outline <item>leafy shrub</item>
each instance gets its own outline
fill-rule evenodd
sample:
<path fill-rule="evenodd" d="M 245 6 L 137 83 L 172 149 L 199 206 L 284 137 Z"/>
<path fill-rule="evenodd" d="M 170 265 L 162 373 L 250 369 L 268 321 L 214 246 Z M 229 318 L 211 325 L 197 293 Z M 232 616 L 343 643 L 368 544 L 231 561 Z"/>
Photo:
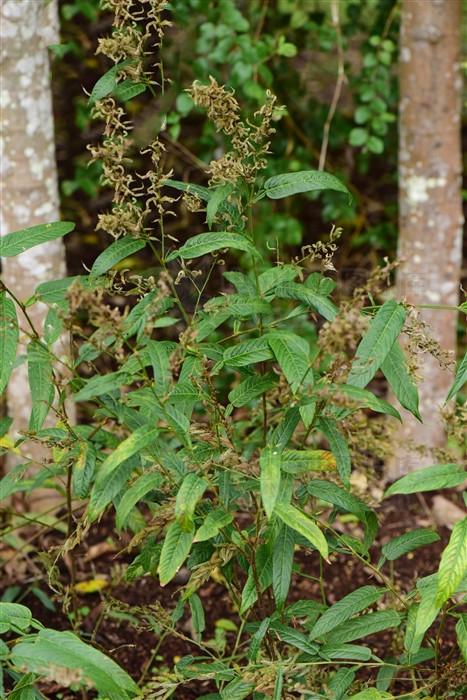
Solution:
<path fill-rule="evenodd" d="M 132 18 L 116 10 L 116 34 L 100 47 L 114 57 L 123 37 L 134 42 L 132 61 L 119 57 L 91 94 L 97 116 L 105 121 L 103 142 L 92 154 L 103 162 L 103 181 L 114 188 L 113 210 L 100 216 L 100 226 L 115 239 L 96 260 L 89 274 L 40 284 L 31 300 L 19 300 L 4 285 L 0 294 L 2 321 L 0 328 L 1 390 L 7 385 L 16 357 L 18 338 L 17 306 L 27 320 L 30 305 L 41 302 L 49 308 L 43 330 L 30 326 L 26 356 L 33 407 L 28 433 L 11 445 L 18 452 L 29 438 L 50 450 L 43 469 L 21 479 L 28 466 L 27 459 L 0 482 L 3 497 L 47 484 L 65 495 L 71 527 L 64 549 L 71 555 L 91 523 L 114 511 L 116 530 L 133 533 L 130 549 L 140 549 L 125 573 L 128 581 L 144 575 L 158 577 L 161 586 L 180 582 L 176 609 L 153 612 L 164 645 L 177 634 L 186 608 L 191 614 L 193 652 L 138 688 L 110 659 L 71 633 L 41 629 L 24 606 L 4 603 L 0 609 L 0 632 L 24 638 L 1 648 L 7 671 L 17 683 L 10 697 L 31 697 L 36 678 L 59 675 L 64 685 L 94 685 L 104 698 L 167 698 L 194 680 L 212 680 L 217 690 L 206 697 L 224 700 L 276 697 L 385 698 L 399 674 L 411 673 L 416 697 L 445 689 L 462 667 L 461 654 L 442 648 L 442 630 L 448 618 L 455 618 L 460 651 L 466 658 L 466 618 L 460 607 L 466 590 L 467 518 L 457 523 L 435 571 L 406 592 L 395 584 L 388 564 L 439 537 L 431 529 L 415 529 L 385 543 L 376 556 L 372 548 L 379 532 L 376 506 L 356 495 L 351 485 L 352 462 L 360 450 L 368 457 L 373 418 L 360 420 L 367 410 L 400 422 L 399 410 L 367 388 L 381 370 L 400 404 L 418 418 L 418 394 L 399 340 L 410 309 L 393 299 L 375 306 L 372 296 L 391 271 L 383 268 L 353 299 L 338 306 L 333 299 L 332 256 L 338 236 L 303 249 L 300 257 L 284 260 L 279 244 L 269 255 L 258 243 L 256 213 L 266 202 L 306 192 L 331 190 L 346 199 L 348 189 L 330 173 L 309 170 L 265 177 L 276 106 L 270 92 L 257 113 L 244 120 L 234 94 L 214 81 L 193 84 L 189 96 L 225 137 L 223 154 L 209 164 L 210 187 L 173 180 L 163 169 L 163 145 L 157 138 L 148 146 L 153 168 L 139 177 L 128 167 L 129 125 L 116 97 L 125 86 L 125 100 L 152 86 L 143 57 L 148 42 L 160 41 L 166 22 L 163 3 L 153 2 Z M 208 642 L 201 592 L 212 577 L 223 585 L 235 615 L 233 643 Z M 400 479 L 385 492 L 385 497 L 457 486 L 465 481 L 465 470 L 453 462 L 426 467 Z M 354 559 L 372 579 L 329 606 L 323 571 L 325 566 L 337 566 L 338 555 Z M 178 243 L 165 229 L 165 219 L 181 193 L 187 206 L 206 215 L 206 231 Z M 10 256 L 71 231 L 73 224 L 58 222 L 16 232 L 1 238 L 2 255 Z M 319 599 L 291 599 L 292 576 L 306 575 L 302 553 L 320 561 Z M 143 250 L 150 252 L 158 274 L 131 275 L 122 268 L 125 259 Z M 362 638 L 388 629 L 393 639 L 383 659 Z M 73 335 L 73 354 L 57 358 L 55 344 L 65 331 Z M 222 272 L 223 292 L 207 299 L 207 282 Z M 75 425 L 68 419 L 67 402 L 72 399 L 87 419 Z M 336 525 L 343 514 L 359 525 L 352 536 Z M 453 392 L 465 382 L 465 361 L 459 368 Z M 236 269 L 239 255 L 249 258 L 249 271 Z M 72 566 L 71 597 L 77 591 Z"/>

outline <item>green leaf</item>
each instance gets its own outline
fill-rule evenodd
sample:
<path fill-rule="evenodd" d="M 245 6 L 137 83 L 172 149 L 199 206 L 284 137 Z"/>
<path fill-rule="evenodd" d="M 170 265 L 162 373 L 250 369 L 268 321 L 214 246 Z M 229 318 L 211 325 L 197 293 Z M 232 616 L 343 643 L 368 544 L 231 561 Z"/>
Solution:
<path fill-rule="evenodd" d="M 281 266 L 272 267 L 259 275 L 258 280 L 261 293 L 265 294 L 271 290 L 275 290 L 277 286 L 284 283 L 291 282 L 298 276 L 298 269 L 292 265 L 279 265 Z"/>
<path fill-rule="evenodd" d="M 143 83 L 137 82 L 127 79 L 118 84 L 113 90 L 113 94 L 119 101 L 124 102 L 128 101 L 139 95 L 146 91 L 146 85 Z"/>
<path fill-rule="evenodd" d="M 19 604 L 0 601 L 0 634 L 4 634 L 10 630 L 21 631 L 23 632 L 27 630 L 31 624 L 32 620 L 32 613 L 26 606 Z"/>
<path fill-rule="evenodd" d="M 146 424 L 134 431 L 131 435 L 118 445 L 115 451 L 108 456 L 100 466 L 91 496 L 91 500 L 88 511 L 88 516 L 90 520 L 94 520 L 105 508 L 110 502 L 115 494 L 109 493 L 106 498 L 106 486 L 109 479 L 119 466 L 135 455 L 139 455 L 145 448 L 155 441 L 159 433 L 158 429 L 149 429 Z"/>
<path fill-rule="evenodd" d="M 357 403 L 362 407 L 369 408 L 376 412 L 390 415 L 402 421 L 400 414 L 392 405 L 385 401 L 378 398 L 370 391 L 346 384 L 331 384 L 324 386 L 325 390 L 331 394 L 331 397 L 336 394 L 340 394 L 348 398 Z"/>
<path fill-rule="evenodd" d="M 447 396 L 446 401 L 449 401 L 452 397 L 459 392 L 467 381 L 467 353 L 466 353 L 458 366 L 454 382 Z"/>
<path fill-rule="evenodd" d="M 63 236 L 69 233 L 75 228 L 75 224 L 71 222 L 53 222 L 55 223 L 42 224 L 7 234 L 0 238 L 0 257 L 10 257 L 15 256 L 31 248 L 46 242 Z"/>
<path fill-rule="evenodd" d="M 381 369 L 387 380 L 392 390 L 402 406 L 412 413 L 418 420 L 422 421 L 419 411 L 419 398 L 417 388 L 409 374 L 405 355 L 397 340 L 392 346 L 384 361 L 381 365 Z"/>
<path fill-rule="evenodd" d="M 175 516 L 180 524 L 186 529 L 191 529 L 193 525 L 192 520 L 197 503 L 201 498 L 208 486 L 208 482 L 191 471 L 185 477 L 176 496 L 175 509 Z"/>
<path fill-rule="evenodd" d="M 310 352 L 308 342 L 302 338 L 293 333 L 272 333 L 268 335 L 268 342 L 280 367 L 284 374 L 294 393 L 303 383 L 305 379 L 310 383 L 314 376 L 310 370 Z"/>
<path fill-rule="evenodd" d="M 7 296 L 5 292 L 0 292 L 0 394 L 3 392 L 7 385 L 14 366 L 19 335 L 19 330 L 17 317 L 14 302 Z"/>
<path fill-rule="evenodd" d="M 318 652 L 318 646 L 310 641 L 307 636 L 291 627 L 288 627 L 280 623 L 275 623 L 273 628 L 283 642 L 291 645 L 307 654 L 314 655 Z"/>
<path fill-rule="evenodd" d="M 247 340 L 232 346 L 224 351 L 223 356 L 223 362 L 230 367 L 238 367 L 249 366 L 256 363 L 271 359 L 272 353 L 268 344 L 267 335 L 260 338 Z"/>
<path fill-rule="evenodd" d="M 206 214 L 207 214 L 206 219 L 209 229 L 211 229 L 220 206 L 226 200 L 233 190 L 232 182 L 219 186 L 213 189 L 207 205 Z"/>
<path fill-rule="evenodd" d="M 354 681 L 356 673 L 352 667 L 346 668 L 344 667 L 339 669 L 333 674 L 328 683 L 329 688 L 333 694 L 333 700 L 343 700 L 348 689 Z"/>
<path fill-rule="evenodd" d="M 308 493 L 316 498 L 330 503 L 340 509 L 355 514 L 360 520 L 364 520 L 366 515 L 371 509 L 362 501 L 352 494 L 333 483 L 325 480 L 313 479 L 307 486 Z"/>
<path fill-rule="evenodd" d="M 247 655 L 249 660 L 256 662 L 262 641 L 267 633 L 270 623 L 270 618 L 266 617 L 261 623 L 258 629 L 253 636 L 251 640 L 250 646 Z"/>
<path fill-rule="evenodd" d="M 363 389 L 369 383 L 383 363 L 403 328 L 406 316 L 406 311 L 402 305 L 393 300 L 388 300 L 377 312 L 359 345 L 346 383 Z"/>
<path fill-rule="evenodd" d="M 163 545 L 158 569 L 161 586 L 164 586 L 171 581 L 184 562 L 190 551 L 194 535 L 194 529 L 193 525 L 190 529 L 184 529 L 178 521 L 174 521 L 168 528 Z"/>
<path fill-rule="evenodd" d="M 351 461 L 350 452 L 344 436 L 338 429 L 336 421 L 333 418 L 323 417 L 319 419 L 318 426 L 325 436 L 329 444 L 331 450 L 335 457 L 338 471 L 341 478 L 344 484 L 348 486 L 351 469 Z"/>
<path fill-rule="evenodd" d="M 355 661 L 369 661 L 372 655 L 371 650 L 367 647 L 358 645 L 348 644 L 335 645 L 333 644 L 326 644 L 320 648 L 320 654 L 323 658 L 330 659 L 347 659 Z"/>
<path fill-rule="evenodd" d="M 96 452 L 94 446 L 90 443 L 80 439 L 78 447 L 78 455 L 73 466 L 72 481 L 73 493 L 79 498 L 87 498 L 91 483 L 94 476 L 96 463 Z"/>
<path fill-rule="evenodd" d="M 192 259 L 214 252 L 230 248 L 241 250 L 250 254 L 255 257 L 261 257 L 256 248 L 241 234 L 223 231 L 223 232 L 201 233 L 191 238 L 177 250 L 173 252 L 167 257 L 167 262 L 180 257 L 184 259 Z"/>
<path fill-rule="evenodd" d="M 70 286 L 76 282 L 78 282 L 85 285 L 89 277 L 83 276 L 72 276 L 58 280 L 54 280 L 42 283 L 37 286 L 33 298 L 33 300 L 41 301 L 49 305 L 56 305 L 62 308 L 66 308 L 68 304 L 66 296 L 66 293 Z"/>
<path fill-rule="evenodd" d="M 95 688 L 104 696 L 110 700 L 126 700 L 135 696 L 138 692 L 137 686 L 127 673 L 112 660 L 97 649 L 83 642 L 71 632 L 42 629 L 38 634 L 15 645 L 11 655 L 12 662 L 18 667 L 37 673 L 54 676 L 54 670 L 60 673 L 60 669 L 74 670 L 84 685 L 87 681 L 91 681 Z"/>
<path fill-rule="evenodd" d="M 111 244 L 97 257 L 92 266 L 90 276 L 95 277 L 103 274 L 113 267 L 119 262 L 132 255 L 146 246 L 146 242 L 144 240 L 128 237 L 117 239 Z"/>
<path fill-rule="evenodd" d="M 382 553 L 387 560 L 392 561 L 400 557 L 417 548 L 428 545 L 440 539 L 439 535 L 434 531 L 424 528 L 420 528 L 405 533 L 387 542 L 382 548 Z"/>
<path fill-rule="evenodd" d="M 348 189 L 334 176 L 326 172 L 313 170 L 282 174 L 269 178 L 264 185 L 266 196 L 272 199 L 278 199 L 290 196 L 299 193 L 313 191 L 332 190 L 345 193 L 350 195 Z"/>
<path fill-rule="evenodd" d="M 281 476 L 281 455 L 278 450 L 270 447 L 267 447 L 262 450 L 260 457 L 260 482 L 261 496 L 263 504 L 267 517 L 271 517 L 280 492 Z"/>
<path fill-rule="evenodd" d="M 212 190 L 206 187 L 196 184 L 192 183 L 188 183 L 168 179 L 164 181 L 164 185 L 175 189 L 179 191 L 183 191 L 196 196 L 205 201 L 209 201 L 212 196 Z"/>
<path fill-rule="evenodd" d="M 294 538 L 293 531 L 285 525 L 282 525 L 273 543 L 273 591 L 278 609 L 283 609 L 287 598 L 290 585 L 294 555 Z"/>
<path fill-rule="evenodd" d="M 324 559 L 328 559 L 328 547 L 327 542 L 323 534 L 317 525 L 306 515 L 292 505 L 285 505 L 280 503 L 275 506 L 275 512 L 285 525 L 300 533 L 306 539 L 318 550 Z"/>
<path fill-rule="evenodd" d="M 245 681 L 240 677 L 238 677 L 226 685 L 220 693 L 221 700 L 243 700 L 249 696 L 254 688 L 254 684 L 250 682 Z"/>
<path fill-rule="evenodd" d="M 277 384 L 277 378 L 274 374 L 270 373 L 265 375 L 260 375 L 249 377 L 236 386 L 229 394 L 228 397 L 231 404 L 236 407 L 241 407 L 249 403 L 250 401 L 267 392 Z"/>
<path fill-rule="evenodd" d="M 275 290 L 275 296 L 279 298 L 296 300 L 314 309 L 323 316 L 326 320 L 331 321 L 336 317 L 338 311 L 335 305 L 326 296 L 318 294 L 316 292 L 301 284 L 293 282 L 287 282 L 277 286 Z"/>
<path fill-rule="evenodd" d="M 456 590 L 459 584 L 467 573 L 467 516 L 454 525 L 449 542 L 442 554 L 438 572 L 438 582 L 436 596 L 436 604 L 441 606 L 447 601 Z"/>
<path fill-rule="evenodd" d="M 325 611 L 311 630 L 310 639 L 316 639 L 323 636 L 331 631 L 357 613 L 375 603 L 385 592 L 385 588 L 378 588 L 374 586 L 365 586 L 355 590 L 340 600 Z"/>
<path fill-rule="evenodd" d="M 459 465 L 450 463 L 430 466 L 413 471 L 395 482 L 385 491 L 384 498 L 397 494 L 406 494 L 429 491 L 454 487 L 464 482 L 467 476 L 467 472 Z"/>
<path fill-rule="evenodd" d="M 28 377 L 31 395 L 32 405 L 32 409 L 29 424 L 29 430 L 36 432 L 40 430 L 49 412 L 54 396 L 53 371 L 50 356 L 48 350 L 37 341 L 33 340 L 29 344 L 27 348 L 28 366 Z"/>
<path fill-rule="evenodd" d="M 350 619 L 339 625 L 331 632 L 326 637 L 326 644 L 332 644 L 336 645 L 348 642 L 377 633 L 390 628 L 399 626 L 401 619 L 398 613 L 392 610 L 382 610 Z"/>
<path fill-rule="evenodd" d="M 96 375 L 87 380 L 85 384 L 74 396 L 75 401 L 86 401 L 92 399 L 119 389 L 127 383 L 132 382 L 132 375 L 125 372 L 118 371 L 102 375 Z"/>
<path fill-rule="evenodd" d="M 189 598 L 190 612 L 191 612 L 193 629 L 197 638 L 199 639 L 206 628 L 204 611 L 201 600 L 197 594 L 193 593 Z"/>
<path fill-rule="evenodd" d="M 139 457 L 137 456 L 124 461 L 114 469 L 106 479 L 97 479 L 94 484 L 90 495 L 90 499 L 88 504 L 87 517 L 90 522 L 96 520 L 109 504 L 126 486 L 131 473 L 139 464 Z"/>
<path fill-rule="evenodd" d="M 216 536 L 222 528 L 231 523 L 233 519 L 233 515 L 222 510 L 218 509 L 209 512 L 205 520 L 196 533 L 194 540 L 194 542 L 202 542 L 210 539 Z"/>
<path fill-rule="evenodd" d="M 460 617 L 456 625 L 456 634 L 459 648 L 466 663 L 467 663 L 467 613 L 461 613 Z"/>
<path fill-rule="evenodd" d="M 122 441 L 114 451 L 104 461 L 100 467 L 97 476 L 96 483 L 104 483 L 115 469 L 124 461 L 136 454 L 140 454 L 144 449 L 156 440 L 159 432 L 157 428 L 151 428 L 147 425 L 143 425 L 132 433 L 129 437 Z"/>
<path fill-rule="evenodd" d="M 404 649 L 411 655 L 417 653 L 422 642 L 425 633 L 435 620 L 439 612 L 440 608 L 435 602 L 438 576 L 436 574 L 417 581 L 417 588 L 420 594 L 420 604 L 412 605 L 409 610 L 404 641 Z"/>
<path fill-rule="evenodd" d="M 117 77 L 120 70 L 133 62 L 129 59 L 118 63 L 117 63 L 108 70 L 105 74 L 101 76 L 95 84 L 89 98 L 89 103 L 93 104 L 97 101 L 102 99 L 112 93 L 117 87 Z"/>
<path fill-rule="evenodd" d="M 162 478 L 159 473 L 153 471 L 143 474 L 138 477 L 124 494 L 117 507 L 116 512 L 116 526 L 118 530 L 122 530 L 126 525 L 131 512 L 137 503 L 141 500 L 151 491 L 155 489 L 160 485 Z"/>

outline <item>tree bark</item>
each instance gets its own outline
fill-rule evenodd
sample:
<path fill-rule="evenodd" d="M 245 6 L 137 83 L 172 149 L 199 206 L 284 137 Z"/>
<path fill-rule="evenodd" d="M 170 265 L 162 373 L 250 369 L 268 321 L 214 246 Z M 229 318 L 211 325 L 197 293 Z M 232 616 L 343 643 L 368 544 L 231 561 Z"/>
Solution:
<path fill-rule="evenodd" d="M 400 43 L 399 179 L 399 257 L 403 262 L 397 281 L 399 295 L 413 305 L 423 304 L 456 306 L 458 302 L 461 266 L 462 217 L 461 196 L 461 137 L 460 130 L 462 81 L 460 71 L 461 0 L 403 0 Z M 442 368 L 434 357 L 425 353 L 421 366 L 420 405 L 423 425 L 404 411 L 404 428 L 398 431 L 396 455 L 387 468 L 390 479 L 433 461 L 431 450 L 444 444 L 445 436 L 440 413 L 453 378 L 450 371 Z M 438 309 L 424 309 L 420 311 L 420 318 L 430 326 L 432 336 L 446 350 L 455 351 L 457 314 L 453 311 Z M 424 456 L 409 448 L 417 444 L 428 449 Z"/>
<path fill-rule="evenodd" d="M 56 0 L 2 0 L 0 15 L 1 58 L 0 65 L 2 78 L 1 97 L 2 124 L 1 147 L 1 179 L 2 195 L 0 229 L 1 235 L 41 223 L 60 220 L 56 164 L 49 57 L 46 46 L 58 42 L 58 18 Z M 30 297 L 39 283 L 64 277 L 66 273 L 64 247 L 60 239 L 33 248 L 16 257 L 2 259 L 2 281 L 22 302 Z M 15 432 L 27 429 L 31 410 L 26 363 L 22 362 L 14 371 L 7 390 L 7 409 L 14 422 L 12 427 Z M 35 303 L 28 311 L 36 330 L 42 333 L 46 307 Z M 26 447 L 31 458 L 40 460 L 40 452 L 31 444 Z M 24 339 L 18 353 L 24 352 Z M 26 329 L 24 319 L 20 325 Z"/>

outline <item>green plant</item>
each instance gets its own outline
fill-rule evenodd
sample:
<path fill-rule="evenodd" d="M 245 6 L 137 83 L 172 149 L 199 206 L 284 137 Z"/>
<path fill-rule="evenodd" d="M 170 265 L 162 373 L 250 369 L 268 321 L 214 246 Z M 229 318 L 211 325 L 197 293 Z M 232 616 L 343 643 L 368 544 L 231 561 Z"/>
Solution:
<path fill-rule="evenodd" d="M 395 300 L 373 303 L 392 267 L 381 268 L 349 301 L 337 306 L 333 300 L 332 257 L 340 231 L 334 231 L 330 241 L 305 247 L 298 256 L 286 260 L 279 245 L 265 252 L 257 240 L 257 213 L 266 202 L 306 192 L 332 191 L 347 199 L 347 187 L 326 171 L 305 171 L 265 176 L 274 129 L 275 99 L 269 92 L 257 113 L 244 120 L 234 94 L 214 81 L 194 84 L 189 93 L 194 104 L 204 110 L 226 147 L 209 165 L 209 187 L 173 180 L 164 169 L 164 147 L 157 137 L 148 148 L 153 167 L 138 177 L 129 164 L 130 126 L 116 96 L 124 83 L 128 95 L 137 95 L 139 86 L 155 88 L 143 58 L 148 42 L 161 41 L 166 21 L 164 2 L 146 3 L 146 15 L 128 16 L 124 0 L 108 0 L 116 13 L 116 34 L 101 45 L 116 62 L 90 95 L 98 117 L 104 120 L 104 139 L 92 156 L 103 161 L 103 182 L 114 190 L 113 209 L 101 215 L 99 224 L 114 240 L 95 261 L 89 274 L 41 284 L 32 299 L 20 300 L 3 285 L 0 294 L 0 390 L 5 388 L 16 359 L 18 336 L 17 308 L 26 322 L 28 373 L 34 405 L 27 434 L 3 446 L 21 452 L 31 438 L 49 450 L 43 465 L 20 480 L 30 465 L 27 458 L 0 482 L 3 495 L 47 485 L 60 491 L 66 504 L 68 531 L 63 549 L 71 559 L 88 526 L 111 510 L 117 532 L 132 532 L 131 550 L 140 550 L 125 572 L 128 582 L 144 574 L 172 586 L 183 568 L 175 609 L 151 608 L 151 622 L 164 646 L 174 634 L 193 649 L 169 669 L 145 669 L 138 689 L 105 657 L 71 633 L 41 630 L 4 651 L 10 673 L 29 672 L 19 682 L 31 685 L 49 663 L 55 671 L 72 670 L 61 682 L 83 687 L 89 679 L 105 697 L 169 698 L 195 680 L 212 682 L 211 700 L 308 697 L 373 699 L 394 697 L 390 690 L 406 672 L 413 678 L 413 697 L 461 692 L 462 653 L 466 657 L 466 620 L 460 606 L 466 591 L 467 519 L 458 522 L 434 572 L 404 590 L 392 577 L 398 557 L 438 539 L 431 529 L 413 530 L 379 547 L 377 503 L 356 493 L 351 482 L 353 462 L 371 462 L 373 428 L 382 424 L 367 411 L 400 422 L 399 410 L 367 388 L 380 370 L 400 403 L 418 418 L 418 393 L 399 339 L 411 310 Z M 389 487 L 384 497 L 458 486 L 465 480 L 465 469 L 448 461 L 412 473 Z M 166 232 L 165 221 L 181 191 L 188 207 L 206 216 L 206 231 L 179 242 Z M 329 604 L 325 573 L 345 558 L 354 560 L 368 575 L 368 582 Z M 59 222 L 9 234 L 1 239 L 1 255 L 10 256 L 71 231 L 73 224 Z M 233 620 L 208 637 L 201 593 L 213 576 L 225 588 Z M 158 274 L 131 275 L 116 268 L 144 248 Z M 314 597 L 295 599 L 293 581 L 309 578 L 307 561 L 318 565 Z M 17 605 L 8 615 L 9 632 L 24 634 L 33 623 L 27 609 Z M 43 332 L 29 321 L 28 308 L 38 302 L 50 307 Z M 454 619 L 461 652 L 443 647 L 443 630 L 448 619 Z M 391 636 L 384 654 L 360 639 L 383 630 Z M 72 354 L 57 358 L 54 345 L 64 331 L 72 333 Z M 75 425 L 68 418 L 67 401 L 76 401 L 87 420 Z M 207 284 L 221 273 L 225 284 L 221 293 L 207 297 Z M 459 391 L 466 377 L 463 361 L 451 393 Z M 249 257 L 249 272 L 236 270 L 239 255 Z M 76 570 L 71 566 L 69 597 L 76 596 Z M 188 611 L 193 634 L 189 637 L 180 623 Z M 122 44 L 131 48 L 131 60 L 115 53 Z M 340 527 L 347 517 L 356 525 L 351 532 Z M 126 301 L 120 308 L 109 301 L 115 294 Z M 10 626 L 14 613 L 27 622 Z"/>

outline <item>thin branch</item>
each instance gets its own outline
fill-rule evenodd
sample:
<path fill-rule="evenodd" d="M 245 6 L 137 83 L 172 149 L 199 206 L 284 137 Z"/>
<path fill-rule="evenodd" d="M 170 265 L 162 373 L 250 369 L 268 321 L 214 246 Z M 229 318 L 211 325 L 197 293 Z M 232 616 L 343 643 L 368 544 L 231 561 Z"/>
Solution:
<path fill-rule="evenodd" d="M 341 94 L 343 85 L 345 81 L 344 59 L 344 55 L 339 13 L 339 0 L 331 0 L 331 11 L 332 23 L 336 32 L 336 38 L 338 62 L 337 77 L 336 83 L 332 100 L 325 124 L 323 130 L 323 137 L 319 161 L 319 170 L 323 170 L 325 165 L 329 139 L 329 134 L 332 121 L 334 117 Z"/>

